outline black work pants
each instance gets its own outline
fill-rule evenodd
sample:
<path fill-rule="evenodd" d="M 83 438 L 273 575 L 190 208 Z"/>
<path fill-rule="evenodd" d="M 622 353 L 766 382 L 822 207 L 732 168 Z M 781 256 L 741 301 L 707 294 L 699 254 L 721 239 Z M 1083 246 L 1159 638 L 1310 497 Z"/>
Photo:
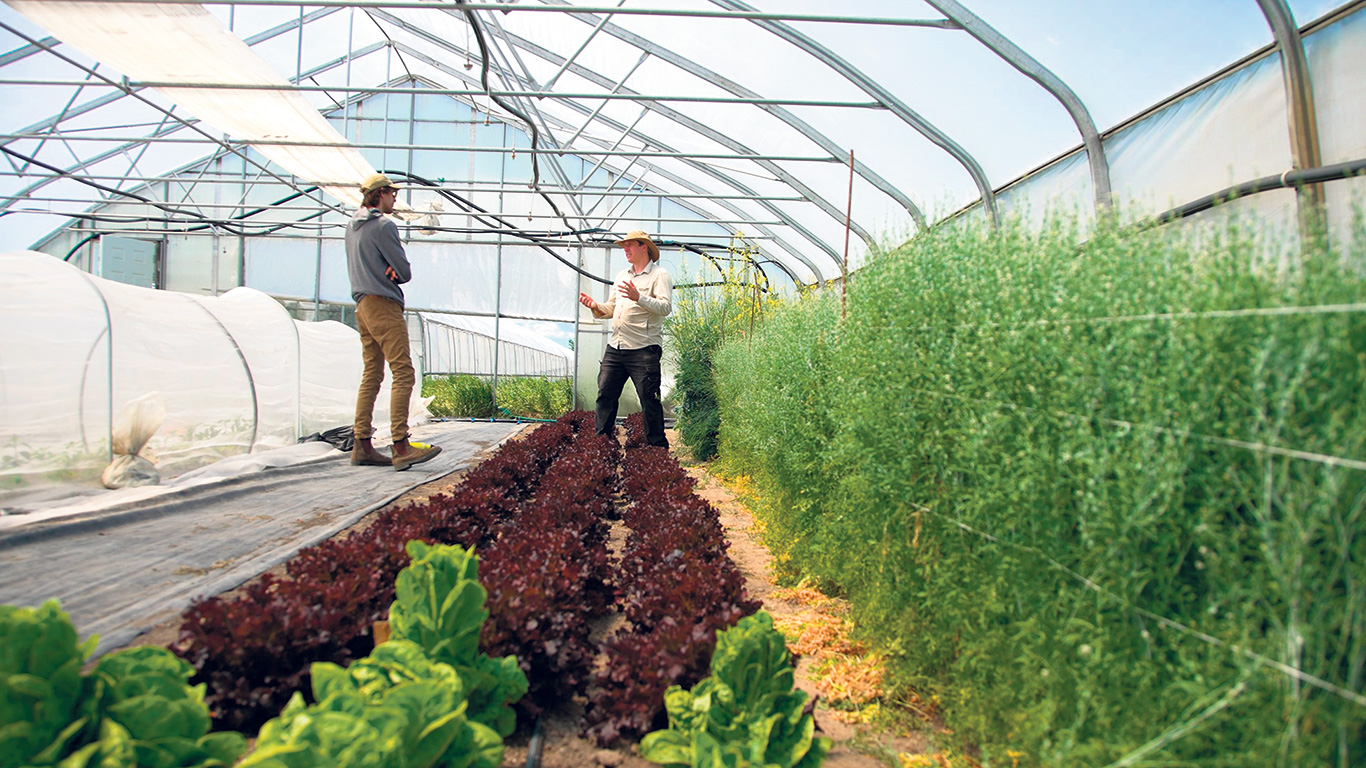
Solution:
<path fill-rule="evenodd" d="M 640 349 L 624 350 L 607 346 L 600 367 L 595 416 L 596 434 L 613 435 L 621 392 L 627 379 L 632 381 L 640 401 L 645 425 L 647 443 L 653 446 L 667 447 L 661 398 L 661 368 L 662 346 L 652 345 Z"/>

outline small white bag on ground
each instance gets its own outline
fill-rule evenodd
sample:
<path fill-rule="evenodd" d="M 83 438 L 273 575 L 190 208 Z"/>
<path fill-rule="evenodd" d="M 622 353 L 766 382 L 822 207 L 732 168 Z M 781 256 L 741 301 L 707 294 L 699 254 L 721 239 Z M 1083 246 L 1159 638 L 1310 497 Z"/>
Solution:
<path fill-rule="evenodd" d="M 103 471 L 101 481 L 106 488 L 115 489 L 159 484 L 160 478 L 158 470 L 152 460 L 140 454 L 153 435 L 163 424 L 167 410 L 166 400 L 159 394 L 154 391 L 129 402 L 121 413 L 112 435 L 114 459 Z"/>

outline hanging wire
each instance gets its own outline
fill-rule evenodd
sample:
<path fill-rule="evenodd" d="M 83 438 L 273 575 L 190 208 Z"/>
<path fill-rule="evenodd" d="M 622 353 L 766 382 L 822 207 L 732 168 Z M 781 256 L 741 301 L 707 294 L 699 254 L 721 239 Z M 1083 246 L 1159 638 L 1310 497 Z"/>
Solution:
<path fill-rule="evenodd" d="M 0 144 L 0 151 L 8 155 L 49 171 L 60 176 L 96 189 L 109 195 L 127 197 L 149 205 L 170 214 L 174 217 L 185 217 L 203 223 L 205 228 L 212 226 L 218 226 L 233 234 L 242 235 L 262 233 L 250 233 L 234 225 L 231 220 L 215 219 L 204 215 L 196 211 L 185 209 L 172 204 L 159 202 L 136 193 L 101 184 L 27 156 Z M 285 199 L 292 199 L 316 190 L 316 186 L 307 190 L 303 190 Z M 179 218 L 180 222 L 186 218 Z"/>
<path fill-rule="evenodd" d="M 412 180 L 432 188 L 437 193 L 469 213 L 478 213 L 491 219 L 501 225 L 500 232 L 536 243 L 546 252 L 566 266 L 583 276 L 605 285 L 611 285 L 612 281 L 587 272 L 574 263 L 557 253 L 541 240 L 546 239 L 539 235 L 529 233 L 510 223 L 502 216 L 488 211 L 475 203 L 448 190 L 442 189 L 435 182 L 404 171 L 383 171 L 388 175 Z M 587 230 L 572 230 L 570 234 L 585 234 L 606 232 L 596 228 Z M 477 215 L 476 220 L 483 222 Z"/>
<path fill-rule="evenodd" d="M 481 84 L 486 94 L 494 102 L 523 122 L 527 127 L 531 142 L 532 188 L 547 202 L 556 215 L 568 224 L 565 214 L 561 211 L 548 194 L 540 188 L 538 152 L 539 146 L 539 130 L 530 118 L 499 96 L 494 93 L 489 81 L 491 58 L 488 44 L 482 26 L 474 11 L 463 7 L 465 0 L 456 0 L 465 15 L 474 34 L 481 53 Z"/>

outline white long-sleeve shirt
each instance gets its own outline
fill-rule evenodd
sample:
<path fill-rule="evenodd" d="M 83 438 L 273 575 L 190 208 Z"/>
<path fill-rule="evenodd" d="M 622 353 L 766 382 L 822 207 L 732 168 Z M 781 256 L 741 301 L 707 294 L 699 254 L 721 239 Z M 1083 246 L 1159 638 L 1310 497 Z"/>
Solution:
<path fill-rule="evenodd" d="M 598 318 L 612 317 L 612 329 L 608 344 L 617 349 L 628 350 L 663 344 L 663 319 L 671 313 L 673 285 L 671 276 L 655 262 L 651 262 L 639 275 L 629 266 L 617 274 L 607 302 L 599 302 L 592 312 Z M 633 281 L 640 294 L 639 300 L 633 301 L 620 294 L 619 286 L 626 281 Z"/>

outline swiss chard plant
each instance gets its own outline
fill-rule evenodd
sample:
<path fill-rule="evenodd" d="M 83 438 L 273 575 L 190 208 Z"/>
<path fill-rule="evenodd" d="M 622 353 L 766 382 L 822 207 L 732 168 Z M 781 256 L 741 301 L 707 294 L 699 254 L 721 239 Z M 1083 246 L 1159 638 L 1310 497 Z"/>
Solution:
<path fill-rule="evenodd" d="M 76 711 L 82 697 L 81 667 L 94 648 L 95 637 L 79 645 L 76 630 L 54 600 L 38 608 L 0 606 L 0 768 L 34 764 L 50 764 L 63 755 L 85 723 L 77 723 Z"/>
<path fill-rule="evenodd" d="M 210 733 L 211 719 L 204 701 L 204 685 L 188 686 L 193 667 L 161 646 L 141 646 L 109 654 L 101 658 L 87 681 L 87 697 L 81 709 L 89 722 L 98 724 L 98 739 L 77 750 L 60 764 L 60 768 L 81 768 L 85 766 L 130 765 L 162 768 L 231 766 L 248 746 L 242 734 L 230 731 Z"/>
<path fill-rule="evenodd" d="M 81 676 L 81 666 L 94 648 L 97 637 L 77 646 L 74 626 L 53 600 L 36 609 L 0 605 L 0 724 L 0 766 L 59 766 L 63 768 L 94 766 L 145 766 L 149 768 L 212 768 L 232 765 L 246 748 L 246 740 L 236 732 L 210 733 L 211 720 L 204 702 L 204 687 L 187 685 L 193 668 L 164 648 L 153 646 L 137 647 L 105 655 L 88 676 Z"/>
<path fill-rule="evenodd" d="M 457 545 L 429 545 L 416 539 L 406 545 L 413 562 L 397 575 L 397 598 L 390 608 L 389 618 L 393 640 L 413 642 L 434 662 L 451 665 L 465 683 L 471 720 L 491 727 L 502 737 L 510 735 L 516 727 L 516 715 L 509 706 L 528 692 L 528 682 L 514 655 L 495 659 L 479 651 L 480 634 L 489 612 L 485 606 L 487 592 L 478 579 L 478 556 Z"/>
<path fill-rule="evenodd" d="M 654 763 L 687 768 L 748 768 L 814 768 L 821 765 L 833 742 L 828 738 L 814 736 L 814 718 L 803 711 L 807 695 L 794 689 L 792 659 L 781 634 L 774 629 L 771 616 L 762 611 L 742 619 L 735 627 L 719 633 L 710 666 L 711 675 L 689 690 L 672 685 L 664 695 L 670 728 L 646 735 L 641 744 L 641 755 Z"/>
<path fill-rule="evenodd" d="M 346 669 L 323 661 L 312 666 L 312 692 L 317 703 L 308 706 L 297 691 L 279 716 L 262 726 L 255 751 L 239 764 L 239 768 L 497 768 L 502 762 L 503 742 L 496 730 L 467 718 L 468 701 L 462 677 L 449 665 L 429 660 L 421 648 L 410 641 L 394 640 L 377 646 L 372 654 Z"/>

